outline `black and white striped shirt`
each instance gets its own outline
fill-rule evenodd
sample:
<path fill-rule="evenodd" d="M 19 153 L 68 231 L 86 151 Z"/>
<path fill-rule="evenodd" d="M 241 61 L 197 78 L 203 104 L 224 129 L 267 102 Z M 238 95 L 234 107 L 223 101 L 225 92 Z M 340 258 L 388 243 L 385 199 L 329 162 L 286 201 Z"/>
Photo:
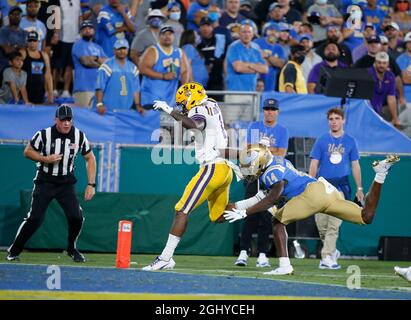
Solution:
<path fill-rule="evenodd" d="M 89 153 L 91 149 L 89 142 L 83 132 L 73 126 L 68 134 L 63 134 L 57 131 L 56 125 L 41 130 L 36 133 L 31 140 L 30 143 L 33 149 L 40 153 L 41 155 L 46 156 L 53 154 L 62 154 L 63 158 L 56 164 L 46 164 L 37 162 L 38 172 L 43 173 L 57 177 L 62 177 L 73 174 L 74 170 L 74 163 L 78 152 L 80 152 L 83 156 Z"/>

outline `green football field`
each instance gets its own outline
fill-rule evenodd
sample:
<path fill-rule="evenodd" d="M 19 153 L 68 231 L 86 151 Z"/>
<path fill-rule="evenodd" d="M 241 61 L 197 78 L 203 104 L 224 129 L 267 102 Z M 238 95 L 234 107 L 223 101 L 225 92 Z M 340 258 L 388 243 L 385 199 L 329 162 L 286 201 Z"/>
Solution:
<path fill-rule="evenodd" d="M 246 267 L 240 267 L 234 266 L 235 257 L 183 256 L 175 255 L 176 266 L 174 270 L 159 271 L 155 273 L 168 274 L 205 275 L 209 276 L 228 277 L 239 279 L 245 278 L 250 279 L 266 279 L 292 282 L 297 285 L 303 283 L 332 285 L 339 287 L 347 287 L 347 285 L 360 285 L 362 289 L 375 289 L 395 291 L 411 294 L 411 285 L 393 273 L 393 266 L 398 265 L 406 268 L 410 263 L 405 262 L 393 262 L 369 260 L 339 260 L 342 268 L 338 270 L 322 270 L 318 269 L 319 259 L 291 259 L 295 270 L 293 275 L 276 277 L 264 275 L 263 272 L 271 270 L 267 268 L 262 269 L 255 267 L 256 258 L 250 258 Z M 86 269 L 95 267 L 107 269 L 115 267 L 115 254 L 86 254 L 86 263 L 80 264 L 72 262 L 70 258 L 62 253 L 51 252 L 22 252 L 20 261 L 11 263 L 4 260 L 5 252 L 1 252 L 3 256 L 0 265 L 6 266 L 11 269 L 26 265 L 47 266 L 53 265 L 66 266 L 74 266 Z M 40 294 L 36 291 L 0 289 L 0 299 L 34 299 L 38 298 L 99 299 L 109 298 L 111 299 L 138 298 L 140 297 L 119 293 L 113 293 L 107 297 L 107 293 L 95 292 L 85 292 L 75 295 L 69 293 L 47 294 Z M 139 269 L 151 262 L 155 255 L 132 255 L 130 269 Z M 163 295 L 149 292 L 139 298 L 150 299 L 164 299 L 196 298 L 180 294 Z M 227 295 L 223 298 L 236 299 L 240 296 L 235 295 Z M 276 258 L 269 258 L 272 266 L 278 263 Z M 208 294 L 200 297 L 214 299 L 216 295 Z M 258 298 L 254 296 L 242 296 L 244 298 Z M 353 280 L 353 270 L 358 277 Z M 260 296 L 259 298 L 270 298 L 269 296 Z M 311 297 L 308 291 L 306 297 Z"/>

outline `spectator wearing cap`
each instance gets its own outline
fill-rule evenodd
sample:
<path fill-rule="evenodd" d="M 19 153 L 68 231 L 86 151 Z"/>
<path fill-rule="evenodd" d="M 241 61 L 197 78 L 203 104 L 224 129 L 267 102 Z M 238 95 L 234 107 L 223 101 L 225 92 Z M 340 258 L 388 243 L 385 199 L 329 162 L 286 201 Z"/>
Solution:
<path fill-rule="evenodd" d="M 285 21 L 290 24 L 292 24 L 296 21 L 302 21 L 302 17 L 299 11 L 294 8 L 293 9 L 290 5 L 291 0 L 277 0 L 278 3 L 284 13 Z M 267 9 L 265 9 L 265 14 L 267 13 Z M 257 13 L 257 9 L 256 7 L 256 11 Z M 271 3 L 271 1 L 268 2 Z"/>
<path fill-rule="evenodd" d="M 286 59 L 288 59 L 290 55 L 291 51 L 290 48 L 291 37 L 290 32 L 290 25 L 286 23 L 279 23 L 278 26 L 278 32 L 277 43 L 280 45 L 284 52 Z"/>
<path fill-rule="evenodd" d="M 256 18 L 253 8 L 254 8 L 252 1 L 242 0 L 240 2 L 240 11 L 239 9 L 240 14 L 246 18 L 252 19 L 255 20 Z"/>
<path fill-rule="evenodd" d="M 205 65 L 205 61 L 195 46 L 196 39 L 196 35 L 195 31 L 190 29 L 191 30 L 185 30 L 182 35 L 179 47 L 182 48 L 187 59 L 187 65 L 189 69 L 189 80 L 190 82 L 194 81 L 200 83 L 205 88 L 208 82 L 209 75 Z"/>
<path fill-rule="evenodd" d="M 138 32 L 135 36 L 131 44 L 130 59 L 137 65 L 139 64 L 139 60 L 147 48 L 154 45 L 158 43 L 158 35 L 161 27 L 166 20 L 166 18 L 163 14 L 160 9 L 154 9 L 150 10 L 146 19 L 146 27 Z"/>
<path fill-rule="evenodd" d="M 35 104 L 43 104 L 45 101 L 45 93 L 47 93 L 47 104 L 54 104 L 53 89 L 53 85 L 49 58 L 46 52 L 38 50 L 39 37 L 36 31 L 30 31 L 27 36 L 27 48 L 19 50 L 24 60 L 22 69 L 27 73 L 27 77 L 26 88 L 29 101 Z"/>
<path fill-rule="evenodd" d="M 313 67 L 307 79 L 307 85 L 308 93 L 313 94 L 319 94 L 323 93 L 322 90 L 322 83 L 324 82 L 321 76 L 324 69 L 345 68 L 347 66 L 338 60 L 340 54 L 340 50 L 338 44 L 333 42 L 328 42 L 324 49 L 324 61 L 317 64 Z"/>
<path fill-rule="evenodd" d="M 380 25 L 382 24 L 384 18 L 387 14 L 387 13 L 380 9 L 380 8 L 377 4 L 377 0 L 367 0 L 367 5 L 362 8 L 365 19 L 367 23 L 373 23 L 377 31 L 377 35 L 378 34 L 383 30 L 380 29 Z"/>
<path fill-rule="evenodd" d="M 378 36 L 380 37 L 381 47 L 381 51 L 383 51 L 387 53 L 388 53 L 389 46 L 388 45 L 388 38 L 386 36 L 382 35 Z"/>
<path fill-rule="evenodd" d="M 269 7 L 268 9 L 267 22 L 273 22 L 278 24 L 282 22 L 285 23 L 287 23 L 285 16 L 285 12 L 277 2 L 273 2 Z"/>
<path fill-rule="evenodd" d="M 23 63 L 23 58 L 20 52 L 14 50 L 9 56 L 9 62 L 10 66 L 4 70 L 3 75 L 2 84 L 0 88 L 0 104 L 6 104 L 11 103 L 18 104 L 21 100 L 26 105 L 30 104 L 28 98 L 26 89 L 27 73 L 22 69 Z"/>
<path fill-rule="evenodd" d="M 317 15 L 318 19 L 312 22 L 314 31 L 313 34 L 313 40 L 315 44 L 326 39 L 326 30 L 327 26 L 332 25 L 337 25 L 339 26 L 343 24 L 343 19 L 341 14 L 336 7 L 332 4 L 327 3 L 327 0 L 315 0 L 315 3 L 310 6 L 307 11 L 307 19 L 311 16 Z"/>
<path fill-rule="evenodd" d="M 221 16 L 219 20 L 219 25 L 228 29 L 230 31 L 232 39 L 238 39 L 239 37 L 238 33 L 239 31 L 241 21 L 245 20 L 247 18 L 240 14 L 240 0 L 225 0 L 225 9 Z"/>
<path fill-rule="evenodd" d="M 205 64 L 209 75 L 209 79 L 205 89 L 210 90 L 224 90 L 223 65 L 229 42 L 226 36 L 215 31 L 214 24 L 209 18 L 206 17 L 201 20 L 199 30 L 200 42 L 197 46 L 197 48 L 205 59 Z"/>
<path fill-rule="evenodd" d="M 113 50 L 115 42 L 119 39 L 126 39 L 130 35 L 134 34 L 136 31 L 135 25 L 132 21 L 132 16 L 127 7 L 120 3 L 120 0 L 108 0 L 108 5 L 104 6 L 100 11 L 97 18 L 98 23 L 96 37 L 97 42 L 103 49 L 108 57 L 112 57 L 114 54 Z"/>
<path fill-rule="evenodd" d="M 8 55 L 15 51 L 27 47 L 26 38 L 27 32 L 19 27 L 22 13 L 22 9 L 18 6 L 12 6 L 8 12 L 9 24 L 0 28 L 0 74 L 4 68 L 8 66 Z"/>
<path fill-rule="evenodd" d="M 75 105 L 83 107 L 91 107 L 96 88 L 96 84 L 98 69 L 107 59 L 107 57 L 103 49 L 98 44 L 93 41 L 95 34 L 94 24 L 89 20 L 84 20 L 80 26 L 80 34 L 81 38 L 74 43 L 72 51 L 72 58 L 74 65 L 74 71 L 73 94 Z"/>
<path fill-rule="evenodd" d="M 177 2 L 169 2 L 167 6 L 167 9 L 168 19 L 165 24 L 172 26 L 175 32 L 175 37 L 174 46 L 179 46 L 180 42 L 181 36 L 184 30 L 184 26 L 179 22 L 181 18 L 181 5 Z"/>
<path fill-rule="evenodd" d="M 44 220 L 47 209 L 52 200 L 56 199 L 63 210 L 66 217 L 68 226 L 67 253 L 76 262 L 80 263 L 85 262 L 85 257 L 76 249 L 76 242 L 80 234 L 84 220 L 83 211 L 79 203 L 75 187 L 77 180 L 74 174 L 75 167 L 74 162 L 78 154 L 82 155 L 86 163 L 87 178 L 88 182 L 84 194 L 84 200 L 89 201 L 94 197 L 96 184 L 96 160 L 89 142 L 85 134 L 73 125 L 73 111 L 68 105 L 62 105 L 55 111 L 55 125 L 37 131 L 24 150 L 24 156 L 37 163 L 37 170 L 34 180 L 34 187 L 29 212 L 18 230 L 13 243 L 8 250 L 7 261 L 18 260 L 19 255 L 23 250 L 26 243 L 41 225 Z"/>
<path fill-rule="evenodd" d="M 259 75 L 264 82 L 264 91 L 273 91 L 277 89 L 277 82 L 278 74 L 281 69 L 284 65 L 287 58 L 285 55 L 284 50 L 276 42 L 277 26 L 275 22 L 270 22 L 264 25 L 263 32 L 263 37 L 258 38 L 253 41 L 259 46 L 259 47 L 262 52 L 263 57 L 266 61 L 268 66 L 269 66 L 268 73 Z"/>
<path fill-rule="evenodd" d="M 143 113 L 140 103 L 140 91 L 139 72 L 137 66 L 127 59 L 129 47 L 127 39 L 118 39 L 114 45 L 114 51 L 115 55 L 104 62 L 99 68 L 97 73 L 96 92 L 96 105 L 97 111 L 100 115 L 104 115 L 108 111 L 112 111 L 115 109 L 136 109 L 139 113 Z"/>
<path fill-rule="evenodd" d="M 367 39 L 367 43 L 368 53 L 357 61 L 354 65 L 355 68 L 368 68 L 372 67 L 375 61 L 375 57 L 377 53 L 381 51 L 381 42 L 379 36 L 374 36 Z M 401 105 L 405 104 L 404 89 L 401 77 L 401 71 L 399 67 L 393 58 L 389 58 L 389 69 L 394 73 L 396 80 L 396 89 L 398 98 Z"/>
<path fill-rule="evenodd" d="M 354 63 L 360 59 L 362 57 L 367 54 L 368 49 L 367 48 L 367 39 L 377 35 L 376 30 L 374 24 L 370 23 L 366 23 L 364 27 L 363 35 L 364 39 L 362 44 L 356 47 L 352 50 L 352 55 L 353 61 Z"/>
<path fill-rule="evenodd" d="M 323 59 L 314 51 L 313 46 L 313 37 L 309 34 L 302 34 L 299 38 L 299 44 L 303 46 L 304 46 L 306 53 L 304 61 L 301 66 L 303 72 L 304 78 L 308 80 L 309 74 L 313 67 L 317 64 L 323 61 Z"/>
<path fill-rule="evenodd" d="M 298 44 L 291 47 L 291 54 L 290 59 L 286 65 L 282 69 L 280 73 L 279 82 L 279 92 L 305 94 L 307 93 L 307 84 L 302 71 L 301 65 L 304 61 L 306 52 L 305 51 L 305 47 L 299 44 Z"/>
<path fill-rule="evenodd" d="M 402 74 L 402 78 L 404 85 L 404 89 L 406 100 L 411 103 L 411 32 L 408 32 L 404 38 L 405 48 L 406 49 L 404 53 L 399 56 L 396 60 L 396 62 L 401 70 Z"/>
<path fill-rule="evenodd" d="M 37 32 L 39 36 L 39 40 L 38 49 L 43 51 L 45 47 L 45 38 L 47 33 L 47 29 L 43 22 L 38 19 L 38 15 L 40 7 L 41 6 L 40 1 L 36 0 L 28 0 L 26 3 L 26 7 L 27 15 L 22 18 L 20 22 L 20 28 L 28 32 L 33 31 Z"/>
<path fill-rule="evenodd" d="M 251 122 L 247 131 L 247 144 L 264 143 L 269 149 L 274 156 L 278 156 L 285 157 L 288 147 L 289 133 L 287 128 L 278 123 L 279 109 L 279 102 L 275 99 L 266 99 L 263 104 L 263 121 Z M 246 266 L 249 254 L 251 250 L 251 242 L 253 233 L 258 233 L 257 246 L 258 258 L 256 262 L 256 266 L 261 268 L 270 266 L 267 256 L 269 244 L 269 236 L 271 232 L 271 214 L 267 211 L 262 211 L 244 222 L 241 233 L 240 242 L 240 254 L 235 263 L 238 266 Z M 252 197 L 259 191 L 257 179 L 254 181 L 245 183 L 245 199 Z"/>
<path fill-rule="evenodd" d="M 208 11 L 211 5 L 211 0 L 196 0 L 192 2 L 187 13 L 187 29 L 192 29 L 196 31 L 197 33 L 200 22 L 203 17 L 207 17 L 209 13 Z"/>
<path fill-rule="evenodd" d="M 375 57 L 375 61 L 372 67 L 368 68 L 368 71 L 374 80 L 375 84 L 374 94 L 371 100 L 371 104 L 374 110 L 386 120 L 391 122 L 394 126 L 398 127 L 400 125 L 397 114 L 397 104 L 395 88 L 396 88 L 396 83 L 395 76 L 389 69 L 389 57 L 387 53 L 383 52 L 378 52 Z M 386 100 L 388 107 L 383 107 Z"/>
<path fill-rule="evenodd" d="M 393 12 L 389 14 L 392 16 L 393 21 L 397 23 L 402 33 L 405 34 L 409 31 L 411 30 L 411 18 L 410 14 L 411 4 L 410 0 L 395 0 L 393 6 Z"/>
<path fill-rule="evenodd" d="M 189 71 L 186 57 L 183 50 L 173 45 L 174 41 L 174 31 L 171 26 L 165 25 L 160 30 L 158 43 L 148 48 L 141 58 L 139 66 L 142 75 L 141 96 L 141 103 L 144 108 L 151 108 L 155 100 L 165 101 L 169 105 L 175 104 L 175 93 L 177 90 L 180 82 L 183 84 L 188 82 L 189 78 Z"/>
<path fill-rule="evenodd" d="M 388 43 L 389 47 L 388 52 L 389 56 L 393 59 L 396 60 L 403 51 L 404 51 L 402 46 L 400 45 L 402 44 L 400 36 L 400 29 L 397 23 L 395 22 L 390 22 L 384 29 L 384 34 L 388 39 Z"/>
<path fill-rule="evenodd" d="M 324 59 L 324 49 L 328 42 L 333 42 L 338 43 L 340 50 L 340 56 L 338 60 L 348 66 L 351 66 L 352 62 L 352 57 L 350 48 L 343 42 L 343 39 L 340 26 L 336 26 L 332 25 L 327 27 L 327 42 L 318 46 L 316 49 L 316 53 L 323 59 Z"/>

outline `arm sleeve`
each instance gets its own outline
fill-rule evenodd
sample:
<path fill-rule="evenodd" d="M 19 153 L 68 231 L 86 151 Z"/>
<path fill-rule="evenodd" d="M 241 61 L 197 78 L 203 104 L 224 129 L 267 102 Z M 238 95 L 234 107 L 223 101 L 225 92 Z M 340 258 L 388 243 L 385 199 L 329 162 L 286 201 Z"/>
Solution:
<path fill-rule="evenodd" d="M 283 128 L 280 133 L 277 139 L 276 147 L 280 148 L 284 148 L 287 149 L 288 147 L 289 133 L 287 128 Z"/>
<path fill-rule="evenodd" d="M 103 92 L 105 88 L 109 77 L 106 70 L 102 67 L 106 65 L 104 63 L 98 70 L 97 75 L 96 86 L 96 90 L 103 90 Z"/>
<path fill-rule="evenodd" d="M 83 132 L 84 137 L 82 146 L 81 147 L 81 153 L 83 156 L 87 154 L 91 151 L 91 147 L 89 142 L 85 134 Z"/>
<path fill-rule="evenodd" d="M 107 11 L 101 10 L 97 18 L 98 25 L 102 27 L 102 30 L 109 36 L 111 36 L 116 33 L 115 32 L 116 30 L 112 23 L 109 15 Z"/>
<path fill-rule="evenodd" d="M 273 185 L 283 180 L 285 170 L 284 166 L 280 165 L 276 165 L 269 167 L 266 172 L 262 175 L 261 180 L 261 181 L 265 187 L 267 189 L 271 188 Z"/>
<path fill-rule="evenodd" d="M 137 66 L 134 65 L 133 68 L 133 92 L 140 92 L 140 88 L 139 73 Z"/>
<path fill-rule="evenodd" d="M 42 131 L 39 131 L 35 133 L 35 134 L 32 138 L 30 142 L 30 144 L 34 150 L 38 152 L 42 149 L 43 145 L 42 137 L 41 132 Z"/>
<path fill-rule="evenodd" d="M 321 154 L 320 139 L 317 139 L 314 144 L 312 149 L 310 153 L 310 158 L 318 160 L 321 160 Z"/>
<path fill-rule="evenodd" d="M 396 94 L 396 85 L 395 76 L 393 76 L 389 83 L 388 94 L 389 95 L 391 96 L 395 96 Z"/>
<path fill-rule="evenodd" d="M 284 85 L 289 84 L 291 84 L 294 88 L 295 86 L 296 79 L 297 77 L 297 73 L 295 67 L 291 64 L 289 63 L 286 67 L 284 71 Z"/>

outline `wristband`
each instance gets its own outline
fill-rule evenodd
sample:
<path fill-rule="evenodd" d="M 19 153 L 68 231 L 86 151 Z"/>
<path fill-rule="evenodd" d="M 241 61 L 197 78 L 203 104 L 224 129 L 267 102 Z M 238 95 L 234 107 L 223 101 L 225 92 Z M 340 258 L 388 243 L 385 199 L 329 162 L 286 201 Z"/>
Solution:
<path fill-rule="evenodd" d="M 362 192 L 363 188 L 361 187 L 359 187 L 356 189 L 360 191 L 361 190 Z"/>
<path fill-rule="evenodd" d="M 97 107 L 103 106 L 103 104 L 104 103 L 100 102 L 96 104 L 96 108 Z"/>

